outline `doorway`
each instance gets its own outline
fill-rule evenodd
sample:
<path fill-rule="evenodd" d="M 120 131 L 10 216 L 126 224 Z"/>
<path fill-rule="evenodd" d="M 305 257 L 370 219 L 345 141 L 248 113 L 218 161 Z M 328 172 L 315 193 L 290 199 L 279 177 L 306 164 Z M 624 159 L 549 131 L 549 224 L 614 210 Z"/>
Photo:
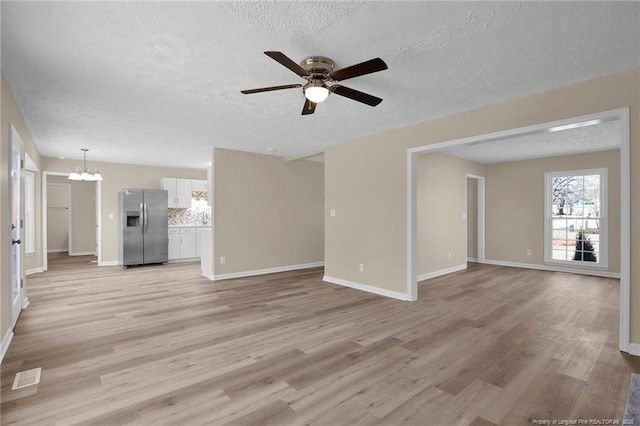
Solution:
<path fill-rule="evenodd" d="M 43 187 L 47 189 L 42 191 L 43 201 L 43 260 L 43 269 L 48 270 L 49 262 L 48 255 L 65 256 L 91 256 L 89 261 L 93 264 L 101 265 L 100 235 L 101 231 L 100 216 L 101 200 L 101 181 L 72 181 L 68 180 L 69 173 L 57 172 L 43 172 Z M 69 194 L 65 195 L 65 190 L 60 188 L 68 188 Z M 54 188 L 53 192 L 49 191 Z"/>
<path fill-rule="evenodd" d="M 485 235 L 485 180 L 483 176 L 467 174 L 466 216 L 467 230 L 467 262 L 481 263 L 485 263 L 485 243 L 484 239 Z"/>
<path fill-rule="evenodd" d="M 450 148 L 476 145 L 491 141 L 500 141 L 519 136 L 544 133 L 567 126 L 575 127 L 576 123 L 583 123 L 608 121 L 617 122 L 619 127 L 620 175 L 620 287 L 619 349 L 624 352 L 629 352 L 630 308 L 630 164 L 629 111 L 628 107 L 615 110 L 607 111 L 519 128 L 423 146 L 409 149 L 407 155 L 407 300 L 412 301 L 418 300 L 418 279 L 416 270 L 417 256 L 416 230 L 417 226 L 417 193 L 416 189 L 417 163 L 418 154 L 429 152 L 436 152 Z"/>
<path fill-rule="evenodd" d="M 67 183 L 49 182 L 46 187 L 48 204 L 47 207 L 47 240 L 48 244 L 47 249 L 47 256 L 51 253 L 71 253 L 71 185 Z"/>

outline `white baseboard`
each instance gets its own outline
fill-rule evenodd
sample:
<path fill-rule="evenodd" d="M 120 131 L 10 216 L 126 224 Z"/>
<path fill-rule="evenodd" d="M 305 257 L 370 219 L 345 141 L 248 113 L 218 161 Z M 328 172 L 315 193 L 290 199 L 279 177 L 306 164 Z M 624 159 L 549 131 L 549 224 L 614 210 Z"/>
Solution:
<path fill-rule="evenodd" d="M 22 306 L 22 310 L 26 309 L 29 306 L 30 302 L 28 298 L 29 297 L 25 297 L 23 300 Z"/>
<path fill-rule="evenodd" d="M 0 347 L 0 364 L 1 364 L 8 349 L 12 339 L 14 335 L 13 330 L 9 329 L 3 338 Z"/>
<path fill-rule="evenodd" d="M 476 263 L 479 261 L 477 260 L 479 259 L 475 258 L 468 257 L 467 260 L 467 262 L 471 262 Z"/>
<path fill-rule="evenodd" d="M 303 264 L 293 265 L 263 269 L 259 270 L 245 271 L 233 273 L 221 274 L 214 274 L 212 279 L 209 275 L 208 278 L 216 281 L 228 279 L 239 278 L 260 275 L 304 269 L 324 266 L 324 262 L 316 262 Z"/>
<path fill-rule="evenodd" d="M 628 352 L 629 354 L 637 356 L 640 356 L 640 344 L 636 343 L 629 343 Z"/>
<path fill-rule="evenodd" d="M 371 293 L 404 301 L 408 301 L 409 299 L 408 295 L 404 293 L 393 291 L 377 287 L 355 282 L 333 277 L 327 276 L 326 275 L 323 277 L 323 281 L 330 283 L 339 285 Z"/>
<path fill-rule="evenodd" d="M 42 267 L 36 267 L 38 268 L 34 268 L 26 270 L 25 273 L 26 276 L 38 273 L 44 272 L 44 268 Z"/>
<path fill-rule="evenodd" d="M 61 248 L 59 249 L 48 249 L 47 252 L 50 253 L 57 253 L 68 252 L 68 248 Z"/>
<path fill-rule="evenodd" d="M 419 282 L 429 279 L 452 273 L 467 269 L 466 262 L 465 264 L 459 265 L 444 269 L 424 274 L 418 275 L 417 280 Z"/>
<path fill-rule="evenodd" d="M 98 266 L 119 266 L 119 261 L 104 261 L 98 263 Z"/>
<path fill-rule="evenodd" d="M 69 253 L 69 256 L 82 256 L 91 255 L 95 256 L 96 254 L 95 250 L 90 252 L 77 252 Z"/>
<path fill-rule="evenodd" d="M 620 278 L 620 273 L 585 269 L 566 268 L 557 266 L 511 262 L 501 261 L 486 259 L 484 263 L 492 265 L 541 270 L 555 272 L 561 272 L 595 276 L 609 278 Z"/>
<path fill-rule="evenodd" d="M 192 262 L 199 261 L 202 259 L 198 257 L 197 258 L 193 258 L 175 259 L 169 259 L 167 263 L 177 263 Z"/>

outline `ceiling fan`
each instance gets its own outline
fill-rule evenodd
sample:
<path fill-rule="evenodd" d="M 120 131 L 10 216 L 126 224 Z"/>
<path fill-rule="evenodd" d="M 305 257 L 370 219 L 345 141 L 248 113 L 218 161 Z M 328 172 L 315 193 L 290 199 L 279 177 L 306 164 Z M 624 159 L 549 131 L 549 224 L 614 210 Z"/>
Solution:
<path fill-rule="evenodd" d="M 268 87 L 246 90 L 242 90 L 241 93 L 248 94 L 287 89 L 302 88 L 306 99 L 301 115 L 313 114 L 318 103 L 322 102 L 332 93 L 366 104 L 373 107 L 381 103 L 382 99 L 354 89 L 337 84 L 330 85 L 326 83 L 332 83 L 388 69 L 386 63 L 380 58 L 373 59 L 334 71 L 334 61 L 326 57 L 320 56 L 313 56 L 306 58 L 298 64 L 281 52 L 275 51 L 266 51 L 265 54 L 308 81 L 306 84 L 294 84 Z"/>

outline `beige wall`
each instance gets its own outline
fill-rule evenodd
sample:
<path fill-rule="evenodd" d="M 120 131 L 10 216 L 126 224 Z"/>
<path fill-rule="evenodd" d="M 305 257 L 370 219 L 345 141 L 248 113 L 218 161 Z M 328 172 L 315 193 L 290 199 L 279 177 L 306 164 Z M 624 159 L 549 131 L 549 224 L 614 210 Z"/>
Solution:
<path fill-rule="evenodd" d="M 96 162 L 89 160 L 89 165 L 98 169 L 104 178 L 101 184 L 101 217 L 102 263 L 117 264 L 118 258 L 118 192 L 124 188 L 160 189 L 160 178 L 165 177 L 177 177 L 189 179 L 206 179 L 206 170 L 160 167 Z M 69 172 L 79 165 L 79 160 L 62 160 L 43 157 L 41 170 L 45 172 Z M 111 213 L 113 218 L 108 218 Z"/>
<path fill-rule="evenodd" d="M 467 258 L 473 259 L 477 259 L 478 252 L 477 247 L 478 241 L 477 237 L 478 233 L 478 211 L 477 207 L 478 197 L 478 179 L 467 178 L 467 214 L 466 218 L 467 222 Z"/>
<path fill-rule="evenodd" d="M 11 304 L 10 265 L 9 261 L 10 247 L 10 234 L 7 223 L 8 217 L 9 187 L 9 161 L 10 143 L 9 136 L 12 123 L 20 135 L 25 145 L 25 152 L 29 153 L 35 164 L 39 168 L 41 159 L 32 137 L 12 94 L 5 80 L 4 74 L 1 74 L 1 104 L 0 119 L 1 123 L 0 148 L 0 223 L 3 227 L 0 233 L 0 339 L 4 338 L 10 330 Z M 42 264 L 41 243 L 41 233 L 39 225 L 36 225 L 36 251 L 34 255 L 25 257 L 25 268 L 28 269 Z M 36 211 L 41 209 L 39 201 L 40 185 L 36 185 Z M 40 178 L 40 174 L 36 172 L 36 183 Z"/>
<path fill-rule="evenodd" d="M 70 185 L 70 189 L 71 195 L 70 199 L 71 231 L 71 238 L 70 255 L 78 255 L 96 253 L 96 205 L 95 196 L 97 184 L 95 182 L 79 181 L 72 181 L 64 176 L 52 176 L 48 177 L 47 183 L 58 183 Z M 48 206 L 48 213 L 51 214 L 51 200 L 48 196 L 47 200 Z M 48 218 L 47 224 L 48 228 L 48 236 L 51 231 L 52 224 Z M 48 248 L 50 252 L 53 247 L 51 241 L 48 237 Z"/>
<path fill-rule="evenodd" d="M 544 172 L 550 172 L 597 168 L 608 168 L 608 198 L 609 272 L 620 272 L 620 150 L 609 151 L 487 165 L 485 169 L 486 195 L 486 259 L 532 264 L 544 264 Z M 532 256 L 527 256 L 526 249 L 532 249 Z"/>
<path fill-rule="evenodd" d="M 323 164 L 309 161 L 285 161 L 279 157 L 220 149 L 213 149 L 213 271 L 216 276 L 226 274 L 305 264 L 323 261 L 323 213 L 324 177 Z M 226 257 L 226 264 L 220 264 L 220 256 Z"/>
<path fill-rule="evenodd" d="M 467 259 L 466 242 L 467 224 L 463 217 L 466 209 L 466 199 L 467 173 L 478 175 L 482 175 L 483 165 L 441 153 L 419 154 L 417 165 L 417 270 L 418 276 L 466 264 Z"/>
<path fill-rule="evenodd" d="M 631 218 L 640 217 L 640 179 L 636 171 L 640 168 L 640 79 L 640 68 L 632 70 L 477 109 L 362 138 L 351 142 L 330 146 L 325 152 L 325 275 L 377 287 L 381 289 L 405 293 L 407 278 L 407 148 L 420 146 L 604 111 L 630 107 L 631 169 Z M 631 342 L 640 343 L 640 266 L 632 261 L 631 276 Z M 636 218 L 631 228 L 631 258 L 635 259 L 640 251 L 640 229 Z M 358 273 L 357 264 L 364 260 L 370 267 Z M 338 215 L 331 219 L 327 213 L 329 209 L 336 209 Z"/>
<path fill-rule="evenodd" d="M 69 226 L 70 204 L 71 185 L 68 183 L 47 183 L 47 252 L 65 252 L 69 250 Z"/>

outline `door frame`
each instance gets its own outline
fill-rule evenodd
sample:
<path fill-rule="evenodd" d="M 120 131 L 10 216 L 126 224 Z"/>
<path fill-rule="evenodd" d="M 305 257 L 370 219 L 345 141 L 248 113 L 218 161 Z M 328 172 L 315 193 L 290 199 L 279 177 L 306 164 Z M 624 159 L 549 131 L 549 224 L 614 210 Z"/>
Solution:
<path fill-rule="evenodd" d="M 49 176 L 64 176 L 68 177 L 70 173 L 66 172 L 62 172 L 44 171 L 42 174 L 42 243 L 43 261 L 43 269 L 44 271 L 48 270 L 47 247 L 47 192 L 46 190 Z M 101 207 L 102 181 L 96 181 L 95 190 L 96 188 L 96 221 L 97 225 L 96 238 L 96 245 L 97 265 L 102 266 L 102 251 L 101 236 L 102 232 Z M 71 217 L 71 212 L 68 216 Z"/>
<path fill-rule="evenodd" d="M 477 186 L 477 203 L 476 207 L 477 217 L 477 248 L 476 263 L 485 263 L 485 178 L 482 176 L 466 173 L 467 184 L 466 188 L 467 192 L 467 196 L 466 200 L 468 200 L 468 180 L 470 179 L 475 181 Z M 466 204 L 466 219 L 468 222 L 469 216 L 469 206 Z M 468 235 L 464 243 L 468 245 Z M 468 246 L 466 246 L 467 254 L 468 252 Z M 468 226 L 466 232 L 468 233 Z"/>
<path fill-rule="evenodd" d="M 619 329 L 619 349 L 624 352 L 629 352 L 630 344 L 630 222 L 631 215 L 630 208 L 630 146 L 629 107 L 611 110 L 501 131 L 442 142 L 408 149 L 407 154 L 407 291 L 407 300 L 414 301 L 418 298 L 418 285 L 416 268 L 417 262 L 417 157 L 421 153 L 438 151 L 447 148 L 456 147 L 498 139 L 503 139 L 517 136 L 528 133 L 540 132 L 551 127 L 560 126 L 591 120 L 606 119 L 618 120 L 620 127 L 620 232 L 620 306 Z M 634 354 L 638 350 L 634 347 Z"/>
<path fill-rule="evenodd" d="M 22 172 L 25 163 L 24 142 L 14 125 L 10 122 L 9 161 L 9 184 L 10 188 L 9 193 L 9 218 L 12 225 L 15 219 L 13 206 L 14 202 L 14 196 L 13 177 L 11 174 L 13 167 L 15 148 L 19 151 L 19 170 L 18 197 L 19 201 L 18 216 L 17 220 L 18 224 L 18 239 L 24 239 L 24 185 Z M 15 327 L 19 316 L 22 310 L 27 307 L 28 303 L 25 286 L 24 253 L 24 247 L 22 243 L 18 244 L 18 271 L 15 271 L 15 266 L 13 261 L 15 248 L 13 242 L 10 249 L 11 259 L 9 262 L 11 294 L 11 300 L 10 304 L 11 310 L 11 330 Z M 18 279 L 20 283 L 19 293 L 15 294 L 15 280 Z M 9 239 L 14 240 L 13 231 Z"/>

